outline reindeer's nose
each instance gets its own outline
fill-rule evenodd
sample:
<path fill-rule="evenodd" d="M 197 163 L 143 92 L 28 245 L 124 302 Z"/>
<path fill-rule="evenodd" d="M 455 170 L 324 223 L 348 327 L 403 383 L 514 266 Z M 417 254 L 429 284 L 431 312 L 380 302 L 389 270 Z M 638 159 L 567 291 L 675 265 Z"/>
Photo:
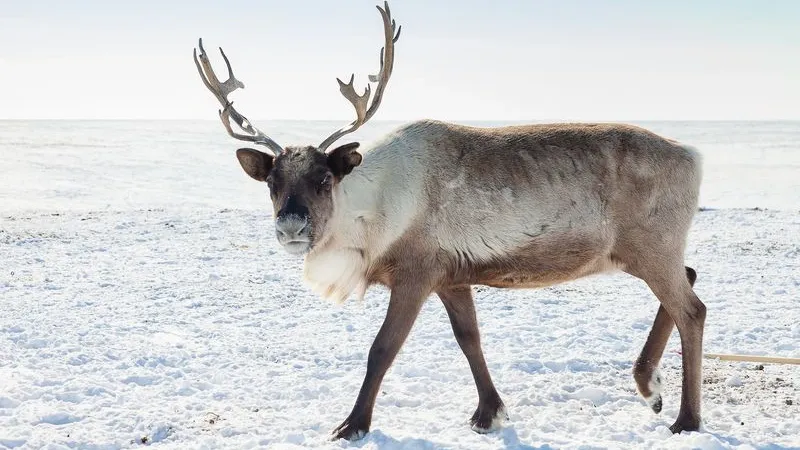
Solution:
<path fill-rule="evenodd" d="M 308 218 L 304 216 L 293 215 L 289 215 L 284 217 L 280 217 L 276 222 L 276 232 L 280 241 L 287 242 L 302 240 L 304 241 L 308 240 L 309 225 Z"/>

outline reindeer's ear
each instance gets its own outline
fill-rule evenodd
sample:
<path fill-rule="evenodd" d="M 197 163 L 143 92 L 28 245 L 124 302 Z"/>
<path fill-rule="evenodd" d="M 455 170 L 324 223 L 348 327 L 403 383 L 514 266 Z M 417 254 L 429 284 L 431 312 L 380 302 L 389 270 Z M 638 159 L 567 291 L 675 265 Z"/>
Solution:
<path fill-rule="evenodd" d="M 272 155 L 249 148 L 241 148 L 237 150 L 236 155 L 240 164 L 244 170 L 249 176 L 258 181 L 264 182 L 269 174 L 273 166 L 274 158 Z"/>
<path fill-rule="evenodd" d="M 327 164 L 334 176 L 341 178 L 352 172 L 353 168 L 361 164 L 362 156 L 355 150 L 361 145 L 357 142 L 353 142 L 336 148 L 327 154 Z"/>

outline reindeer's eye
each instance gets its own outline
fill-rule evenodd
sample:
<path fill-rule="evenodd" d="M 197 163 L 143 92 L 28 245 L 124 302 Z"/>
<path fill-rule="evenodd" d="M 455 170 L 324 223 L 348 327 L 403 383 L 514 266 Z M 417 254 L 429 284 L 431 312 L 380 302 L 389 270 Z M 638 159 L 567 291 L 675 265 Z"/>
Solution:
<path fill-rule="evenodd" d="M 268 176 L 265 180 L 268 186 L 269 192 L 270 197 L 274 199 L 277 197 L 277 192 L 276 185 L 275 181 L 272 176 Z"/>
<path fill-rule="evenodd" d="M 323 177 L 323 178 L 319 184 L 317 188 L 321 191 L 327 191 L 331 189 L 333 180 L 332 174 L 328 173 Z"/>

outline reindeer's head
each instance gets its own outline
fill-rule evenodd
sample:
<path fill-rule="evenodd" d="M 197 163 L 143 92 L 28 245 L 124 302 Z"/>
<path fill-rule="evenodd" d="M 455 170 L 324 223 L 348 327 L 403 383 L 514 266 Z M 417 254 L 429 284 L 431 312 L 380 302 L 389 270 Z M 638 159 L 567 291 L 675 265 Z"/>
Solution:
<path fill-rule="evenodd" d="M 331 144 L 346 134 L 353 132 L 370 119 L 378 109 L 385 88 L 393 70 L 394 44 L 400 36 L 400 27 L 395 31 L 395 21 L 391 19 L 388 3 L 383 8 L 377 7 L 383 19 L 385 39 L 385 45 L 381 50 L 379 74 L 369 76 L 370 81 L 378 83 L 371 104 L 369 104 L 371 89 L 369 83 L 361 96 L 356 93 L 353 86 L 354 74 L 346 84 L 337 78 L 342 95 L 355 106 L 357 117 L 353 122 L 335 132 L 316 147 L 308 146 L 282 147 L 251 124 L 248 119 L 236 111 L 227 96 L 238 88 L 244 88 L 243 84 L 234 77 L 230 63 L 224 52 L 219 48 L 228 69 L 228 80 L 221 82 L 216 76 L 200 41 L 200 54 L 194 51 L 195 63 L 205 85 L 212 92 L 222 105 L 219 115 L 229 135 L 235 138 L 266 146 L 271 152 L 267 153 L 249 148 L 241 148 L 235 153 L 245 172 L 255 180 L 267 183 L 273 206 L 277 239 L 290 253 L 299 254 L 305 253 L 313 247 L 316 238 L 324 235 L 328 221 L 334 211 L 333 195 L 335 186 L 361 162 L 362 156 L 356 151 L 359 143 L 349 143 L 328 151 Z M 231 117 L 244 133 L 235 132 L 231 125 Z"/>
<path fill-rule="evenodd" d="M 315 237 L 323 235 L 329 218 L 333 212 L 332 192 L 335 185 L 356 166 L 361 163 L 361 155 L 356 152 L 359 143 L 351 143 L 339 147 L 328 153 L 321 151 L 314 147 L 288 147 L 276 157 L 250 148 L 238 149 L 237 154 L 240 163 L 247 174 L 258 181 L 265 181 L 269 188 L 275 220 L 275 229 L 278 241 L 289 253 L 300 254 L 305 253 L 313 246 Z"/>

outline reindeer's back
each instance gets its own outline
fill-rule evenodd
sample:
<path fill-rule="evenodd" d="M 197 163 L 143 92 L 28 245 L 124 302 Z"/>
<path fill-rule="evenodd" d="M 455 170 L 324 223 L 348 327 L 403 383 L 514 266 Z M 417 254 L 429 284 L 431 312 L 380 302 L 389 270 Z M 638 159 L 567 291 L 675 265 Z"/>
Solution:
<path fill-rule="evenodd" d="M 408 176 L 421 175 L 424 188 L 436 203 L 449 200 L 465 206 L 500 206 L 517 195 L 535 200 L 543 206 L 591 199 L 614 208 L 655 201 L 661 196 L 679 194 L 685 203 L 696 203 L 701 175 L 701 163 L 699 153 L 692 148 L 635 126 L 620 124 L 542 124 L 487 128 L 472 127 L 427 120 L 412 123 L 398 130 L 380 151 L 392 154 L 394 160 L 403 162 L 402 172 L 414 172 Z M 479 199 L 462 193 L 478 193 Z"/>

